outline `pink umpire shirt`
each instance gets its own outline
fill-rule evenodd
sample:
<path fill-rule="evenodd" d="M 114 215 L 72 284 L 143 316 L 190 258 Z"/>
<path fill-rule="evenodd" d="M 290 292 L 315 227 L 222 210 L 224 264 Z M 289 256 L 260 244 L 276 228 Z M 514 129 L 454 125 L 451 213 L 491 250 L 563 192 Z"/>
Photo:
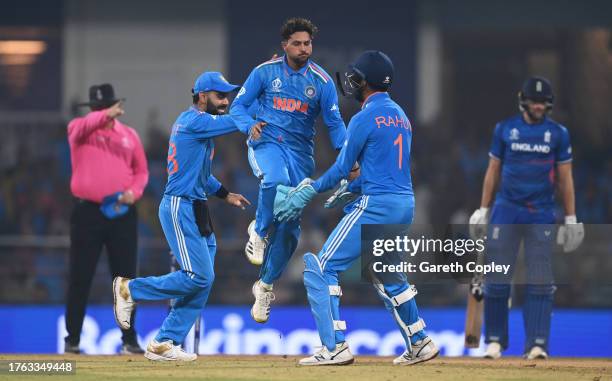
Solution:
<path fill-rule="evenodd" d="M 117 192 L 132 191 L 136 200 L 140 198 L 148 181 L 148 172 L 147 163 L 142 144 L 135 130 L 123 124 L 117 119 L 113 120 L 107 116 L 105 110 L 89 112 L 86 116 L 73 119 L 68 126 L 68 138 L 70 147 L 72 168 L 71 191 L 75 197 L 99 203 L 107 196 Z M 113 127 L 108 129 L 103 127 L 113 121 Z"/>

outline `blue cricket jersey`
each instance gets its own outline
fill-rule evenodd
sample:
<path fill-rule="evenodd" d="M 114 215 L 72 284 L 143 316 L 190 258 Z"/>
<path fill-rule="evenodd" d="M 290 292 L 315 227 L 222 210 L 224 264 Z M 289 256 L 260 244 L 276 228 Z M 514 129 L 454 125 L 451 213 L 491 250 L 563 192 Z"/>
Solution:
<path fill-rule="evenodd" d="M 289 67 L 284 56 L 260 64 L 251 73 L 231 105 L 230 112 L 241 132 L 248 134 L 250 128 L 258 121 L 264 121 L 268 124 L 263 129 L 262 137 L 256 142 L 275 142 L 285 145 L 295 152 L 305 153 L 313 157 L 314 151 L 315 119 L 321 113 L 328 128 L 332 144 L 337 149 L 341 149 L 346 137 L 346 128 L 339 112 L 336 88 L 331 78 L 320 66 L 309 60 L 304 67 L 296 71 Z M 255 101 L 259 102 L 255 120 L 249 112 L 249 108 Z M 250 146 L 254 143 L 249 141 Z"/>
<path fill-rule="evenodd" d="M 528 124 L 524 120 L 520 114 L 496 124 L 490 152 L 490 156 L 502 161 L 501 182 L 496 201 L 531 208 L 554 208 L 554 186 L 555 166 L 559 163 L 572 162 L 572 152 L 568 130 L 563 126 L 551 119 L 546 117 L 539 124 Z"/>
<path fill-rule="evenodd" d="M 190 108 L 180 114 L 173 126 L 170 138 L 167 164 L 168 180 L 163 194 L 173 196 L 179 196 L 191 199 L 206 199 L 207 194 L 215 193 L 221 185 L 211 173 L 211 165 L 214 154 L 214 144 L 213 137 L 239 131 L 230 115 L 213 115 L 200 111 L 192 105 Z"/>
<path fill-rule="evenodd" d="M 332 188 L 343 178 L 347 177 L 355 162 L 359 162 L 361 169 L 361 193 L 367 195 L 396 194 L 413 196 L 413 192 L 410 169 L 410 157 L 412 134 L 412 127 L 409 120 L 400 106 L 391 99 L 387 92 L 379 92 L 371 95 L 367 98 L 362 106 L 362 110 L 353 116 L 349 123 L 346 142 L 333 165 L 317 180 L 312 185 L 317 192 L 323 192 Z"/>

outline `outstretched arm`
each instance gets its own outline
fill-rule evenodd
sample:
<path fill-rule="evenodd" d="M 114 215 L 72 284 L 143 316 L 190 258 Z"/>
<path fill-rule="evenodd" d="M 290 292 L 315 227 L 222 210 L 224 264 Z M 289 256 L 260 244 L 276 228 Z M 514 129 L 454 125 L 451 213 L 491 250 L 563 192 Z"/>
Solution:
<path fill-rule="evenodd" d="M 325 192 L 338 184 L 343 178 L 347 178 L 354 166 L 366 142 L 369 135 L 369 130 L 363 125 L 359 126 L 360 123 L 353 118 L 349 124 L 346 141 L 339 154 L 334 164 L 317 180 L 312 184 L 313 188 L 319 193 Z"/>
<path fill-rule="evenodd" d="M 190 124 L 190 131 L 194 133 L 198 138 L 203 139 L 216 137 L 238 131 L 238 129 L 232 117 L 228 115 L 213 115 L 203 112 L 198 111 L 199 113 L 192 124 Z"/>
<path fill-rule="evenodd" d="M 324 86 L 320 104 L 323 120 L 327 127 L 333 147 L 338 150 L 342 149 L 344 143 L 346 139 L 346 127 L 339 111 L 338 100 L 336 89 L 333 83 L 330 79 Z"/>
<path fill-rule="evenodd" d="M 257 122 L 251 115 L 249 112 L 249 108 L 254 101 L 258 98 L 263 90 L 263 81 L 261 80 L 260 73 L 256 67 L 251 73 L 239 91 L 230 108 L 230 114 L 241 132 L 248 135 L 251 131 L 251 129 Z"/>

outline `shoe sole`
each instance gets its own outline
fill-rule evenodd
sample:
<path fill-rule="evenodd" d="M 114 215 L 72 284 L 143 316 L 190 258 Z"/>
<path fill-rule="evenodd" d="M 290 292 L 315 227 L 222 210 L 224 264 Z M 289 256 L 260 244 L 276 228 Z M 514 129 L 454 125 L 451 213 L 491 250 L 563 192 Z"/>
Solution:
<path fill-rule="evenodd" d="M 247 253 L 248 241 L 244 251 L 248 261 L 252 264 L 258 266 L 262 265 L 263 261 L 263 257 L 260 261 L 259 259 L 255 260 Z M 254 232 L 255 221 L 252 221 L 249 225 L 247 229 L 247 233 L 249 236 L 249 240 L 251 235 L 251 230 L 253 230 Z"/>
<path fill-rule="evenodd" d="M 401 366 L 408 365 L 413 365 L 431 360 L 435 358 L 439 355 L 440 352 L 438 348 L 434 354 L 428 357 L 421 358 L 419 359 L 415 359 L 415 361 L 407 362 L 409 361 L 397 363 L 394 363 L 394 365 L 403 365 Z"/>
<path fill-rule="evenodd" d="M 536 356 L 532 358 L 526 357 L 526 360 L 545 360 L 549 357 L 544 355 L 539 355 L 537 356 Z"/>
<path fill-rule="evenodd" d="M 263 258 L 260 260 L 254 260 L 246 251 L 247 249 L 245 248 L 245 255 L 247 259 L 252 265 L 261 266 L 263 262 Z M 248 246 L 248 243 L 247 244 Z"/>
<path fill-rule="evenodd" d="M 340 362 L 336 362 L 316 363 L 298 363 L 299 366 L 340 366 L 354 364 L 355 360 L 356 359 L 352 358 L 351 359 Z"/>
<path fill-rule="evenodd" d="M 486 355 L 482 357 L 485 359 L 492 360 L 496 360 L 500 358 L 501 358 L 501 354 L 499 355 L 494 356 L 492 355 Z"/>
<path fill-rule="evenodd" d="M 116 288 L 120 286 L 117 284 L 120 277 L 115 277 L 113 280 L 113 309 L 115 320 L 118 326 L 122 329 L 126 330 L 130 328 L 130 324 L 129 323 L 126 327 L 118 318 L 117 307 L 117 295 L 119 294 L 119 290 Z"/>
<path fill-rule="evenodd" d="M 255 317 L 253 311 L 253 306 L 250 311 L 250 314 L 253 320 L 258 323 L 265 323 L 267 322 L 269 318 L 267 318 L 264 320 L 259 320 L 256 318 Z"/>
<path fill-rule="evenodd" d="M 164 362 L 190 362 L 194 361 L 198 358 L 197 357 L 192 359 L 186 360 L 188 359 L 174 359 L 161 356 L 148 351 L 144 353 L 144 357 L 151 361 Z"/>

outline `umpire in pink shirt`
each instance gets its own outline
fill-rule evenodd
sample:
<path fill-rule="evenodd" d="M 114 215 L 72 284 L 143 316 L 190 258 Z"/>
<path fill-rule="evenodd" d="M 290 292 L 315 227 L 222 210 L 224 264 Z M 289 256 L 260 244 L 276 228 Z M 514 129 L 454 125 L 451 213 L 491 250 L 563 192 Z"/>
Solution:
<path fill-rule="evenodd" d="M 79 342 L 88 298 L 97 263 L 103 247 L 107 250 L 112 278 L 119 276 L 130 278 L 136 277 L 137 253 L 137 212 L 134 204 L 142 195 L 148 180 L 147 163 L 142 144 L 135 130 L 116 119 L 124 113 L 120 99 L 115 98 L 114 89 L 110 84 L 90 86 L 89 93 L 90 102 L 81 104 L 90 107 L 92 111 L 83 117 L 76 118 L 68 124 L 68 138 L 70 147 L 72 168 L 71 191 L 76 200 L 71 216 L 70 274 L 66 310 L 66 327 L 68 335 L 65 339 L 65 353 L 80 353 Z M 123 343 L 120 353 L 143 353 L 138 343 L 134 327 L 122 332 Z"/>

